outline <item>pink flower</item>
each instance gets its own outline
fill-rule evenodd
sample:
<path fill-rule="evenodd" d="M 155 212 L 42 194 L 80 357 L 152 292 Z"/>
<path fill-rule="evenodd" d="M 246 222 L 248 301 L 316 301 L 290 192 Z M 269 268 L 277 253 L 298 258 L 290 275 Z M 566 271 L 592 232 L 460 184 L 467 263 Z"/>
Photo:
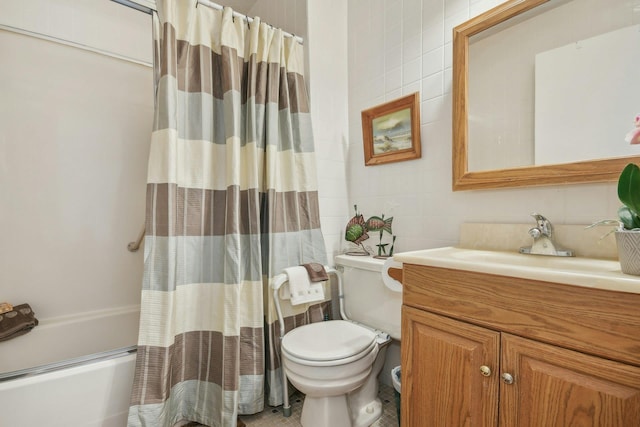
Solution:
<path fill-rule="evenodd" d="M 634 121 L 635 125 L 635 129 L 634 129 L 627 134 L 624 140 L 632 145 L 636 144 L 640 144 L 640 114 L 636 116 Z"/>

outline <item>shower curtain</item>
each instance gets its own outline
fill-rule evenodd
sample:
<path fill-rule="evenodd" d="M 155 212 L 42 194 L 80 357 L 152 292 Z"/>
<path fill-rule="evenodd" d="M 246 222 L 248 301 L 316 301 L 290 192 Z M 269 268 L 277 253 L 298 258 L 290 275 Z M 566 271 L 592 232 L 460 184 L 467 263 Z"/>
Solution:
<path fill-rule="evenodd" d="M 303 74 L 303 46 L 257 19 L 249 25 L 242 19 L 234 18 L 230 7 L 222 11 L 196 4 L 195 0 L 157 0 L 158 16 L 154 16 L 154 35 L 156 51 L 156 107 L 148 170 L 145 257 L 138 350 L 128 426 L 175 426 L 191 422 L 212 426 L 235 426 L 237 414 L 261 412 L 266 388 L 270 405 L 282 403 L 276 320 L 268 281 L 285 267 L 314 261 L 326 264 L 324 241 L 320 230 L 315 162 L 308 101 Z M 310 307 L 286 307 L 287 326 L 322 319 L 331 307 L 329 302 Z"/>

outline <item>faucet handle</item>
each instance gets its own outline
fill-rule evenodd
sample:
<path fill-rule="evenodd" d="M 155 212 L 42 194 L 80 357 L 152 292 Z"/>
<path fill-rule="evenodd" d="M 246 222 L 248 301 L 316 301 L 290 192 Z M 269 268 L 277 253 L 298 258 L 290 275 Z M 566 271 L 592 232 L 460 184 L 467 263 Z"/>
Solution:
<path fill-rule="evenodd" d="M 529 229 L 528 233 L 534 239 L 532 246 L 519 248 L 519 252 L 525 254 L 541 255 L 564 256 L 574 256 L 573 251 L 567 249 L 563 249 L 557 246 L 553 239 L 552 233 L 553 227 L 550 221 L 543 216 L 537 213 L 532 213 L 531 215 L 536 221 L 536 227 Z"/>
<path fill-rule="evenodd" d="M 537 224 L 537 228 L 541 234 L 551 238 L 553 233 L 553 227 L 550 221 L 542 215 L 537 213 L 531 213 L 531 216 L 535 219 Z M 534 236 L 530 233 L 534 238 L 539 236 Z"/>

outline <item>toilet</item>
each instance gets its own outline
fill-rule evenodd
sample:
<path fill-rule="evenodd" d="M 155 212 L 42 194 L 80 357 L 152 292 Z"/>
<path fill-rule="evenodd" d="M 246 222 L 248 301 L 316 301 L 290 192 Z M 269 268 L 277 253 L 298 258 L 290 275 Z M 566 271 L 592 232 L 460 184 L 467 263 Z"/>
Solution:
<path fill-rule="evenodd" d="M 285 334 L 281 343 L 283 369 L 289 381 L 299 390 L 306 395 L 303 406 L 301 422 L 304 427 L 366 427 L 375 422 L 382 414 L 382 404 L 378 397 L 378 377 L 385 363 L 386 352 L 392 338 L 400 340 L 400 324 L 401 294 L 385 286 L 382 279 L 384 261 L 367 257 L 340 255 L 335 258 L 336 270 L 332 270 L 341 288 L 340 310 L 343 320 L 332 320 L 314 323 L 298 327 Z"/>

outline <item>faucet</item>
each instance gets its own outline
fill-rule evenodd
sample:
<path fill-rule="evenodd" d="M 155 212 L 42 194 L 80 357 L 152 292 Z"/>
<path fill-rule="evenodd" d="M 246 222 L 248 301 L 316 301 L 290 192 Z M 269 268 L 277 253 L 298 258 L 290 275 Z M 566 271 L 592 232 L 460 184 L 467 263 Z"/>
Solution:
<path fill-rule="evenodd" d="M 536 220 L 536 226 L 528 230 L 529 235 L 533 238 L 533 242 L 532 246 L 519 248 L 519 252 L 523 254 L 558 256 L 565 256 L 569 257 L 574 256 L 573 251 L 561 248 L 553 241 L 553 227 L 550 221 L 543 216 L 537 213 L 532 213 L 531 216 Z"/>

